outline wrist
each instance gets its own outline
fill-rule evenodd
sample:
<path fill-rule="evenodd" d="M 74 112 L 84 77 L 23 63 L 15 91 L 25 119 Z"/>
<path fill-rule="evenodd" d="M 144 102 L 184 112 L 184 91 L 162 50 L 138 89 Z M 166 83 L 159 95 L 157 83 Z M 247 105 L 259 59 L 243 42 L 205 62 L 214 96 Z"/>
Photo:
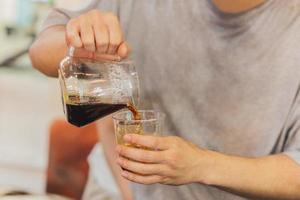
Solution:
<path fill-rule="evenodd" d="M 204 152 L 200 159 L 201 159 L 201 169 L 198 169 L 200 175 L 198 177 L 197 182 L 202 184 L 209 185 L 218 185 L 218 179 L 221 178 L 223 172 L 222 172 L 221 168 L 226 168 L 226 166 L 222 163 L 226 163 L 226 155 L 214 151 L 208 150 L 203 150 Z"/>

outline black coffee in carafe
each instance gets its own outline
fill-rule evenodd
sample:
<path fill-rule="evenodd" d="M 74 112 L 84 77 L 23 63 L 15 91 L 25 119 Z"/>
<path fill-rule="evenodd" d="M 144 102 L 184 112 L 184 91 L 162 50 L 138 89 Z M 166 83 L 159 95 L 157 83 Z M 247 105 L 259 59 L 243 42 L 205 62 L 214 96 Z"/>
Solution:
<path fill-rule="evenodd" d="M 66 110 L 65 110 L 68 122 L 78 127 L 84 126 L 101 118 L 122 109 L 127 108 L 132 112 L 134 117 L 136 120 L 140 119 L 139 113 L 138 112 L 136 108 L 131 104 L 119 104 L 103 103 L 98 99 L 90 97 L 81 97 L 81 99 L 85 99 L 84 101 L 80 100 L 79 96 L 74 95 L 70 95 L 68 99 L 70 99 L 66 103 Z"/>

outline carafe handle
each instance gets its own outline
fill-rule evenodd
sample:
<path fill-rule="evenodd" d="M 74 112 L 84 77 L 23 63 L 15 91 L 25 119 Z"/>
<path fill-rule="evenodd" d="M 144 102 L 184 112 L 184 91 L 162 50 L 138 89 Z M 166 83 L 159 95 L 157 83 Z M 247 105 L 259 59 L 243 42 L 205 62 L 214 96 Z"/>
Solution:
<path fill-rule="evenodd" d="M 73 57 L 75 52 L 75 48 L 76 47 L 70 46 L 67 53 L 68 56 Z"/>

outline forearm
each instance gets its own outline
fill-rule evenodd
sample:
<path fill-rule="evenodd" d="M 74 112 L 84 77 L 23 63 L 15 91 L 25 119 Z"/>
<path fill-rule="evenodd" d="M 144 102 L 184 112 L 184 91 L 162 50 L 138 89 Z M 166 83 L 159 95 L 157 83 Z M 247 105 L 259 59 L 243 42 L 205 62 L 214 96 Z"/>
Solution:
<path fill-rule="evenodd" d="M 45 74 L 52 77 L 57 77 L 59 64 L 60 62 L 66 54 L 67 48 L 65 37 L 65 26 L 55 26 L 49 28 L 40 34 L 37 39 L 32 45 L 30 49 L 30 56 L 33 66 L 40 71 Z"/>
<path fill-rule="evenodd" d="M 224 190 L 246 197 L 264 199 L 295 199 L 300 199 L 300 166 L 287 156 L 283 155 L 277 155 L 258 158 L 247 158 L 227 155 L 208 150 L 204 150 L 189 142 L 177 137 L 164 137 L 146 136 L 135 134 L 128 134 L 124 136 L 124 141 L 129 144 L 138 145 L 152 149 L 159 149 L 159 151 L 148 151 L 120 145 L 117 150 L 120 155 L 117 163 L 123 168 L 122 175 L 126 178 L 134 182 L 145 184 L 150 184 L 159 183 L 173 185 L 179 185 L 198 182 L 199 183 L 218 187 Z"/>
<path fill-rule="evenodd" d="M 210 152 L 211 156 L 211 166 L 209 166 L 206 178 L 202 181 L 208 184 L 223 188 L 223 189 L 246 197 L 270 199 L 300 199 L 300 167 L 293 161 L 285 155 L 277 155 L 258 158 L 245 158 L 225 155 L 214 152 Z"/>

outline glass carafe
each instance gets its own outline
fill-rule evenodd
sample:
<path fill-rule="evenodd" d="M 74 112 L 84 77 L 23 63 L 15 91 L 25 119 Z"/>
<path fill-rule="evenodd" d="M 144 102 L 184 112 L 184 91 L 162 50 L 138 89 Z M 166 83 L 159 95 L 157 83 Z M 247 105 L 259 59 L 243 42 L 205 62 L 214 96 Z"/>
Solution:
<path fill-rule="evenodd" d="M 71 47 L 68 52 L 68 55 L 61 61 L 59 69 L 59 78 L 61 87 L 62 99 L 64 108 L 64 112 L 69 123 L 79 127 L 90 123 L 124 108 L 128 106 L 135 106 L 138 104 L 139 96 L 139 85 L 138 76 L 132 61 L 107 62 L 77 57 L 74 54 L 75 49 Z"/>

